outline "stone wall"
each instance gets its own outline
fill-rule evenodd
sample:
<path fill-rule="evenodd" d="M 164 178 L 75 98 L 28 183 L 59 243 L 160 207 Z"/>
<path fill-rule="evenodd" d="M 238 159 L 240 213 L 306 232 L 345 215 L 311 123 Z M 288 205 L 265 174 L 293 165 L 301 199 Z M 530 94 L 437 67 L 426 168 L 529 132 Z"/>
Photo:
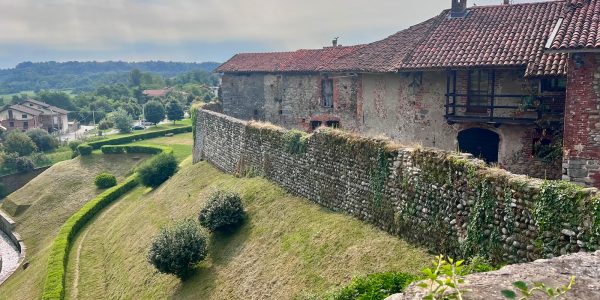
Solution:
<path fill-rule="evenodd" d="M 600 58 L 600 54 L 590 53 L 586 54 L 571 54 L 568 62 L 569 72 L 567 79 L 567 97 L 565 109 L 564 150 L 563 170 L 564 178 L 579 183 L 600 187 Z M 577 63 L 574 56 L 578 56 Z"/>
<path fill-rule="evenodd" d="M 486 128 L 499 134 L 500 140 L 498 163 L 507 170 L 540 178 L 557 179 L 562 177 L 561 161 L 546 162 L 533 156 L 531 150 L 535 126 L 513 125 L 492 126 L 484 123 L 466 123 L 448 124 L 445 118 L 446 71 L 422 72 L 359 74 L 349 73 L 315 74 L 306 73 L 224 74 L 221 97 L 225 114 L 245 120 L 262 120 L 290 129 L 310 131 L 315 123 L 325 125 L 329 121 L 338 123 L 343 130 L 371 136 L 384 135 L 405 144 L 417 144 L 452 151 L 458 148 L 457 136 L 461 130 L 475 127 Z M 504 94 L 528 95 L 531 83 L 523 79 L 524 69 L 496 70 L 495 93 Z M 333 107 L 323 107 L 322 102 L 321 81 L 326 78 L 333 79 Z M 458 71 L 457 93 L 466 93 L 467 71 Z M 515 99 L 497 98 L 497 104 L 516 105 Z M 457 102 L 465 105 L 466 97 L 458 97 Z M 497 108 L 496 114 L 509 113 Z"/>
<path fill-rule="evenodd" d="M 43 167 L 27 172 L 23 173 L 19 173 L 2 176 L 0 177 L 0 181 L 4 186 L 4 190 L 5 196 L 19 189 L 43 172 L 49 167 Z"/>
<path fill-rule="evenodd" d="M 279 184 L 292 194 L 305 197 L 327 208 L 349 214 L 408 240 L 429 247 L 432 251 L 459 256 L 483 255 L 495 261 L 521 262 L 573 252 L 597 249 L 600 236 L 600 201 L 596 189 L 583 189 L 567 182 L 546 182 L 512 174 L 496 168 L 487 168 L 481 161 L 456 153 L 426 148 L 413 148 L 403 147 L 389 140 L 364 137 L 330 129 L 320 129 L 310 135 L 297 131 L 290 131 L 268 124 L 242 121 L 214 112 L 198 110 L 194 161 L 207 160 L 223 171 L 240 175 L 261 175 Z"/>

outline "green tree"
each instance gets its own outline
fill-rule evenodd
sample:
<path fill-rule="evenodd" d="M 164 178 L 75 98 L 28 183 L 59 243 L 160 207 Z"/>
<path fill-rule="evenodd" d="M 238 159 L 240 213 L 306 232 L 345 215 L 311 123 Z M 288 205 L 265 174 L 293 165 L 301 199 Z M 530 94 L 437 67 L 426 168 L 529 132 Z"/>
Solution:
<path fill-rule="evenodd" d="M 142 81 L 142 73 L 139 69 L 135 69 L 130 72 L 129 80 L 130 84 L 130 86 L 139 87 Z"/>
<path fill-rule="evenodd" d="M 27 136 L 34 142 L 36 146 L 39 151 L 47 151 L 55 149 L 58 146 L 59 142 L 57 138 L 49 134 L 46 130 L 35 128 L 36 129 L 31 129 L 26 132 Z"/>
<path fill-rule="evenodd" d="M 63 109 L 70 110 L 76 110 L 76 108 L 72 101 L 70 96 L 63 92 L 42 91 L 37 94 L 35 98 L 39 99 L 41 101 L 46 103 Z"/>
<path fill-rule="evenodd" d="M 31 154 L 37 150 L 37 146 L 27 134 L 14 130 L 6 134 L 4 143 L 4 147 L 7 153 L 16 153 L 20 156 L 26 156 Z"/>
<path fill-rule="evenodd" d="M 147 102 L 144 108 L 144 114 L 145 118 L 148 122 L 157 123 L 158 123 L 164 119 L 165 115 L 165 111 L 164 106 L 158 101 L 154 100 Z"/>
<path fill-rule="evenodd" d="M 174 123 L 179 120 L 182 120 L 184 116 L 184 113 L 182 105 L 176 100 L 171 100 L 166 106 L 166 111 L 168 119 L 173 121 Z"/>
<path fill-rule="evenodd" d="M 118 110 L 112 113 L 112 118 L 115 126 L 119 131 L 121 133 L 127 133 L 131 132 L 131 128 L 133 121 L 133 119 L 126 111 L 122 109 L 118 109 Z"/>

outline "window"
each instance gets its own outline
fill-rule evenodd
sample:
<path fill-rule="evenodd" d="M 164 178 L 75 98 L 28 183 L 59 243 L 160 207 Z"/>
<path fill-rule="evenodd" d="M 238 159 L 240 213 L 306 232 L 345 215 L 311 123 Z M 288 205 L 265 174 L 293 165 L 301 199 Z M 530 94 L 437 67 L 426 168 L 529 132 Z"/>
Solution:
<path fill-rule="evenodd" d="M 22 114 L 22 118 L 25 119 L 27 119 L 27 114 Z"/>
<path fill-rule="evenodd" d="M 326 124 L 327 127 L 335 128 L 339 128 L 339 121 L 327 121 Z"/>
<path fill-rule="evenodd" d="M 541 92 L 565 92 L 566 90 L 566 80 L 563 78 L 557 77 L 559 78 L 545 78 L 541 80 L 540 85 Z"/>
<path fill-rule="evenodd" d="M 13 111 L 12 110 L 8 110 L 8 117 L 9 119 L 13 119 Z"/>
<path fill-rule="evenodd" d="M 322 80 L 322 105 L 329 108 L 333 107 L 333 79 L 332 79 L 327 78 Z"/>
<path fill-rule="evenodd" d="M 311 128 L 311 130 L 315 130 L 316 129 L 322 125 L 322 122 L 320 121 L 312 121 L 310 122 Z"/>
<path fill-rule="evenodd" d="M 480 113 L 486 113 L 488 108 L 483 106 L 489 106 L 490 104 L 491 93 L 490 82 L 491 72 L 487 70 L 470 70 L 469 73 L 468 91 L 467 106 L 467 112 Z"/>
<path fill-rule="evenodd" d="M 28 127 L 28 122 L 26 121 L 24 122 L 23 123 L 23 129 L 28 129 L 29 125 Z"/>
<path fill-rule="evenodd" d="M 9 122 L 9 127 L 14 127 L 15 126 L 14 122 Z"/>

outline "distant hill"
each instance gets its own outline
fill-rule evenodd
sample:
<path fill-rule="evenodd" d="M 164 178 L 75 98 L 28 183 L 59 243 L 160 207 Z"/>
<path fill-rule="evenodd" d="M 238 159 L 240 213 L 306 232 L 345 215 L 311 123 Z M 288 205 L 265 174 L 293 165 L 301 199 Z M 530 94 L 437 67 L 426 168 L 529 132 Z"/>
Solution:
<path fill-rule="evenodd" d="M 200 70 L 211 72 L 220 64 L 215 62 L 190 63 L 157 61 L 137 62 L 108 61 L 104 62 L 80 62 L 76 61 L 64 62 L 24 62 L 11 69 L 0 69 L 0 94 L 7 94 L 25 91 L 35 91 L 45 89 L 59 89 L 92 90 L 101 85 L 120 83 L 127 83 L 129 72 L 134 69 L 138 69 L 143 72 L 151 72 L 167 78 L 188 72 Z"/>

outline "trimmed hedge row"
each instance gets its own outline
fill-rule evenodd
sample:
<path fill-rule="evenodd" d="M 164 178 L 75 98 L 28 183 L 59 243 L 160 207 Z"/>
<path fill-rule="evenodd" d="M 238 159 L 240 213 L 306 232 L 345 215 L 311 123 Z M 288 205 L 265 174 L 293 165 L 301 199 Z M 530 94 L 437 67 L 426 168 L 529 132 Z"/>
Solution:
<path fill-rule="evenodd" d="M 111 154 L 134 153 L 158 154 L 162 153 L 171 153 L 173 152 L 172 148 L 166 146 L 150 145 L 105 145 L 100 148 L 103 154 Z"/>
<path fill-rule="evenodd" d="M 50 256 L 48 260 L 46 281 L 45 281 L 42 299 L 64 299 L 66 267 L 70 246 L 76 235 L 83 226 L 102 209 L 121 196 L 135 187 L 138 184 L 137 173 L 129 177 L 122 183 L 102 193 L 92 200 L 88 202 L 77 212 L 68 219 L 62 226 L 52 245 Z"/>
<path fill-rule="evenodd" d="M 138 185 L 138 173 L 134 173 L 118 185 L 103 192 L 87 203 L 78 211 L 69 218 L 61 227 L 59 232 L 52 245 L 50 254 L 47 265 L 46 278 L 42 295 L 42 299 L 64 299 L 65 285 L 66 265 L 71 244 L 79 231 L 86 223 L 105 207 Z M 103 149 L 103 153 L 148 153 L 154 154 L 163 153 L 172 153 L 172 148 L 150 145 L 138 145 L 132 146 L 123 145 L 106 147 L 106 152 Z"/>
<path fill-rule="evenodd" d="M 90 146 L 94 149 L 99 149 L 105 145 L 118 145 L 127 144 L 139 140 L 149 139 L 163 136 L 170 133 L 177 134 L 183 133 L 192 132 L 192 126 L 184 126 L 180 127 L 162 130 L 139 133 L 129 135 L 120 137 L 106 139 L 88 143 L 86 144 Z"/>

